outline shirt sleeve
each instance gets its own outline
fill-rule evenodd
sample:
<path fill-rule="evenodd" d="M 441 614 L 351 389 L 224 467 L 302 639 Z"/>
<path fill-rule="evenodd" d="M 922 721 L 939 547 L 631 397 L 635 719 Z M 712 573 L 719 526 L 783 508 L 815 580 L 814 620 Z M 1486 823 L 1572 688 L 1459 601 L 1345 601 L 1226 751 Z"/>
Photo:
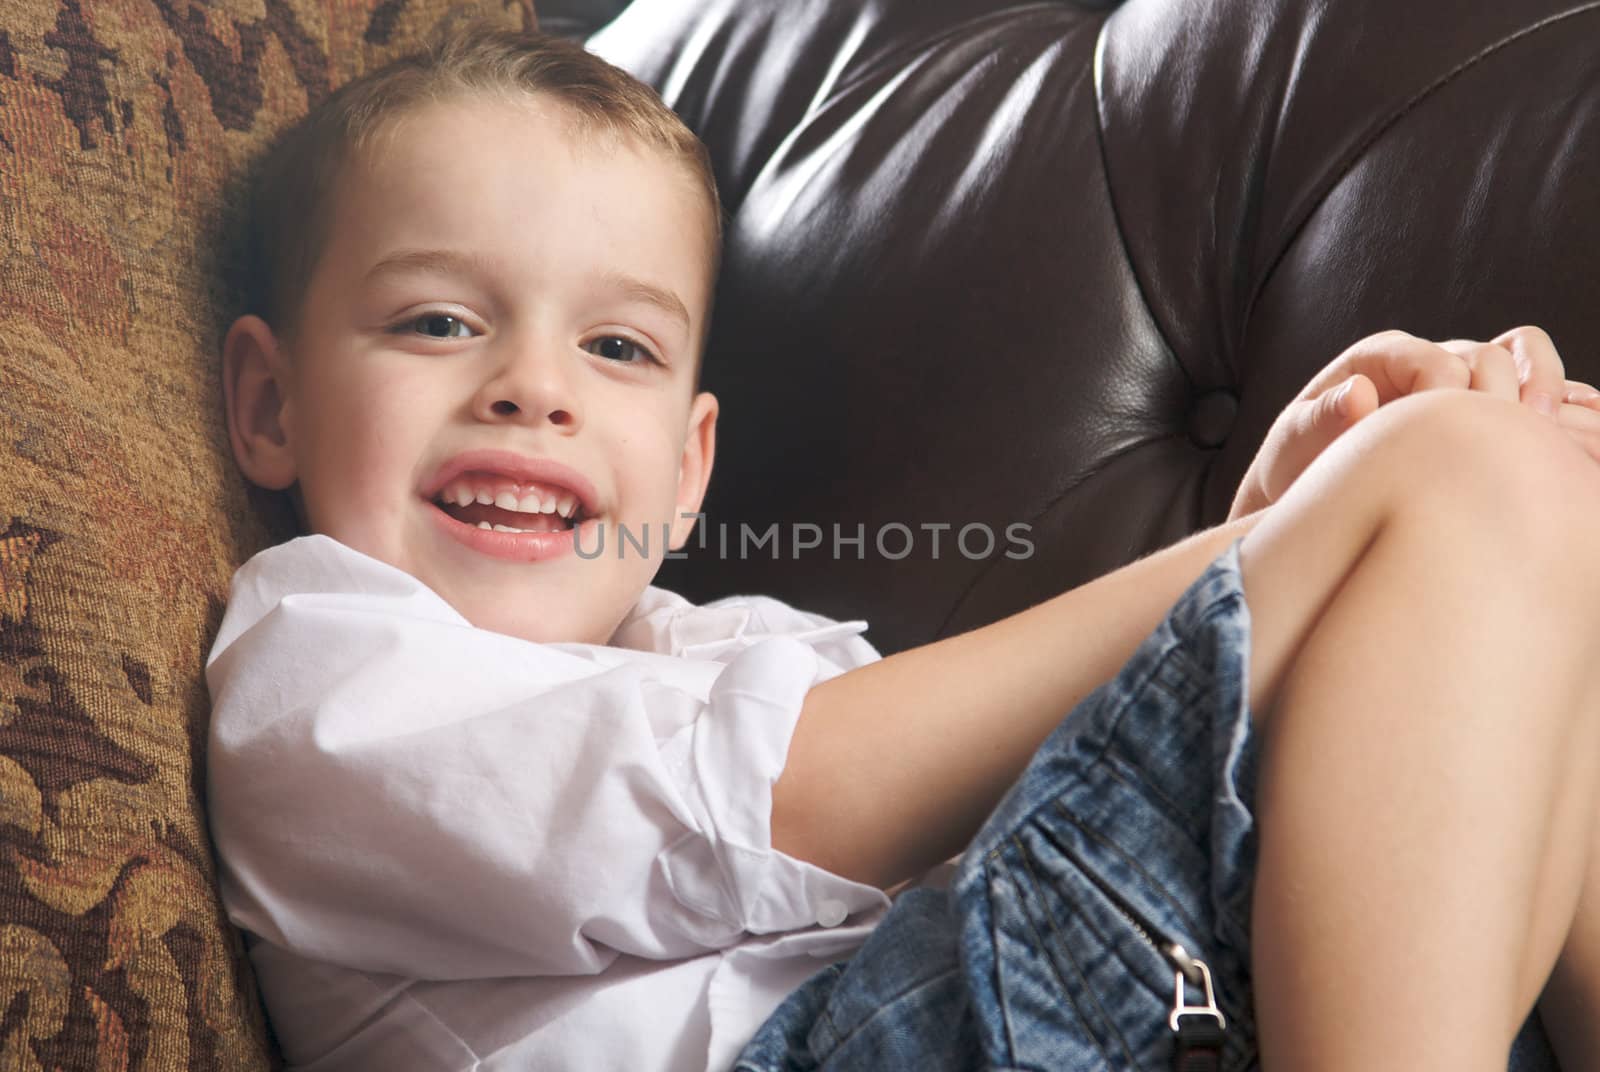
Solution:
<path fill-rule="evenodd" d="M 600 972 L 619 954 L 668 959 L 724 948 L 750 935 L 836 925 L 887 906 L 883 893 L 782 854 L 770 846 L 771 798 L 806 691 L 840 667 L 794 635 L 767 635 L 717 660 L 699 661 L 650 653 L 584 653 L 575 646 L 539 645 L 473 628 L 418 583 L 392 570 L 378 584 L 271 598 L 270 587 L 244 576 L 207 668 L 214 705 L 208 763 L 209 804 L 225 902 L 235 924 L 301 955 L 365 970 L 436 979 Z"/>

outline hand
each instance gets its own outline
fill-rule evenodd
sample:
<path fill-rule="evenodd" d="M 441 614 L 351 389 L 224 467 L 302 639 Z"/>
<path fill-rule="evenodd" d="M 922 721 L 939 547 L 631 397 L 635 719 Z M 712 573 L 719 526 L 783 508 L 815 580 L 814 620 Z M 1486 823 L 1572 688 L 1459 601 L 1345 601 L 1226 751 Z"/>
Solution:
<path fill-rule="evenodd" d="M 1305 468 L 1338 436 L 1388 402 L 1426 389 L 1465 389 L 1482 391 L 1521 402 L 1556 419 L 1600 460 L 1600 390 L 1564 378 L 1564 366 L 1548 335 L 1536 327 L 1519 327 L 1487 343 L 1461 339 L 1435 343 L 1398 331 L 1383 332 L 1357 342 L 1318 373 L 1274 422 L 1238 489 L 1229 517 L 1235 518 L 1275 503 Z"/>

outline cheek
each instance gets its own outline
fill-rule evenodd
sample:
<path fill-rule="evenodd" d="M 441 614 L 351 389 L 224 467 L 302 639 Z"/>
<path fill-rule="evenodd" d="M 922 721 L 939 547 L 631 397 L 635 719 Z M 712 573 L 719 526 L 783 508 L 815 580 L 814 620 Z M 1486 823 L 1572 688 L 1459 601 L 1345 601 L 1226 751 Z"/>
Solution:
<path fill-rule="evenodd" d="M 348 528 L 378 522 L 394 512 L 401 498 L 412 490 L 415 466 L 420 459 L 427 426 L 418 413 L 409 412 L 398 392 L 365 392 L 336 405 L 324 405 L 305 414 L 314 421 L 315 431 L 306 428 L 303 473 L 308 508 L 328 519 L 328 524 Z"/>
<path fill-rule="evenodd" d="M 341 407 L 338 411 L 322 414 L 318 424 L 318 435 L 307 437 L 314 457 L 310 459 L 310 468 L 346 477 L 369 469 L 375 464 L 381 463 L 395 436 L 387 423 L 360 407 Z"/>
<path fill-rule="evenodd" d="M 677 497 L 681 469 L 683 444 L 677 427 L 669 429 L 663 425 L 651 427 L 647 433 L 641 430 L 631 445 L 631 469 L 640 475 L 638 485 L 640 493 L 653 507 L 662 512 L 660 520 L 670 520 Z"/>

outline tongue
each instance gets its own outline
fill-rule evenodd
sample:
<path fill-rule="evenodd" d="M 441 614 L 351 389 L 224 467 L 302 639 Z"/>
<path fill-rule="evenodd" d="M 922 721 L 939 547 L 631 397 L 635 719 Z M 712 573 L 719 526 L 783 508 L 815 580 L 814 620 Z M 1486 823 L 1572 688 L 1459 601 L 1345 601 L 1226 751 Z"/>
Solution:
<path fill-rule="evenodd" d="M 476 526 L 482 521 L 494 525 L 502 525 L 529 531 L 545 532 L 564 531 L 570 527 L 570 523 L 559 515 L 552 513 L 527 513 L 509 510 L 494 506 L 474 503 L 467 506 L 446 505 L 441 508 L 460 522 Z"/>

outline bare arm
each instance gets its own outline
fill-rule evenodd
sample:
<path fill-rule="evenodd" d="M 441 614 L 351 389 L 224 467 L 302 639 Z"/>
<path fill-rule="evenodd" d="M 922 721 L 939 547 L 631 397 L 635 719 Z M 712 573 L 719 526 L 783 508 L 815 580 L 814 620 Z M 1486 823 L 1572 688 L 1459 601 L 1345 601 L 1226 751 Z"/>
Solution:
<path fill-rule="evenodd" d="M 901 653 L 824 682 L 808 693 L 773 800 L 772 833 L 776 848 L 848 877 L 887 888 L 958 853 L 1022 771 L 1038 746 L 1073 706 L 1116 673 L 1210 561 L 1254 526 L 1259 512 L 1206 531 L 1069 592 L 989 626 Z"/>
<path fill-rule="evenodd" d="M 1466 388 L 1533 403 L 1548 395 L 1546 410 L 1595 457 L 1600 458 L 1600 390 L 1564 378 L 1564 366 L 1545 332 L 1523 326 L 1482 344 L 1463 339 L 1436 344 L 1394 331 L 1360 340 L 1323 369 L 1275 424 L 1236 498 L 1233 520 L 998 623 L 907 652 L 825 682 L 809 692 L 773 797 L 772 840 L 779 849 L 843 875 L 886 888 L 958 853 L 1027 764 L 1036 748 L 1074 705 L 1115 674 L 1209 561 L 1252 528 L 1264 510 L 1335 437 L 1387 401 L 1434 387 Z M 1347 380 L 1359 388 L 1345 403 L 1328 392 Z"/>

